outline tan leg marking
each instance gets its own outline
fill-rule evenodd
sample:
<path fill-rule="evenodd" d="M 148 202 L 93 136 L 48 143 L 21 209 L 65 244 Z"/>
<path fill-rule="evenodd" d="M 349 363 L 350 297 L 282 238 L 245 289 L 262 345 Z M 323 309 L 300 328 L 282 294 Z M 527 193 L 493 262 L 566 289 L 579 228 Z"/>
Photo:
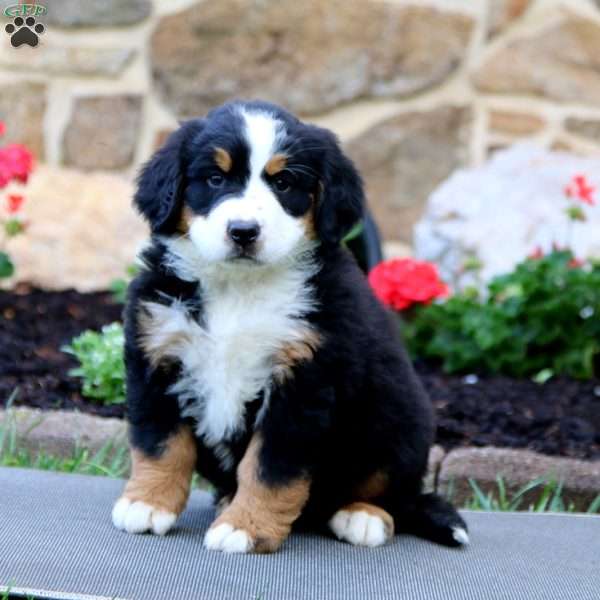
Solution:
<path fill-rule="evenodd" d="M 214 157 L 215 162 L 222 171 L 226 173 L 230 171 L 232 167 L 233 162 L 230 154 L 223 148 L 219 147 L 215 148 Z"/>
<path fill-rule="evenodd" d="M 191 430 L 186 426 L 182 426 L 179 431 L 168 439 L 161 455 L 156 458 L 148 457 L 138 450 L 132 448 L 132 474 L 121 497 L 116 503 L 113 509 L 113 522 L 117 528 L 133 533 L 149 531 L 159 534 L 164 534 L 171 528 L 177 517 L 184 509 L 189 496 L 191 479 L 196 463 L 196 444 Z"/>
<path fill-rule="evenodd" d="M 310 329 L 306 329 L 304 333 L 300 338 L 285 345 L 275 354 L 274 361 L 273 376 L 278 383 L 282 383 L 293 376 L 293 367 L 302 362 L 312 360 L 314 353 L 321 344 L 321 338 L 318 333 Z"/>
<path fill-rule="evenodd" d="M 255 434 L 238 469 L 238 489 L 232 501 L 215 520 L 206 534 L 204 542 L 206 547 L 213 550 L 221 550 L 229 552 L 275 552 L 288 536 L 294 522 L 298 517 L 309 496 L 309 481 L 305 479 L 298 479 L 284 486 L 269 487 L 258 479 L 258 454 L 262 442 L 259 436 Z"/>
<path fill-rule="evenodd" d="M 374 547 L 382 545 L 388 541 L 394 535 L 394 521 L 391 515 L 381 508 L 367 502 L 354 502 L 338 510 L 329 521 L 329 527 L 338 539 L 346 541 L 355 545 Z"/>
<path fill-rule="evenodd" d="M 381 470 L 375 472 L 363 482 L 354 489 L 353 496 L 356 500 L 367 501 L 381 497 L 387 489 L 389 484 L 389 476 L 387 472 Z"/>

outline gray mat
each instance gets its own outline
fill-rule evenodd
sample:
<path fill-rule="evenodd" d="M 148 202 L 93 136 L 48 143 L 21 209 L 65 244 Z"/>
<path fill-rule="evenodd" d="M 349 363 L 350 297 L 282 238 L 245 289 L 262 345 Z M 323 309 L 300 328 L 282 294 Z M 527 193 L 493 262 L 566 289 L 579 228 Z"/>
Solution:
<path fill-rule="evenodd" d="M 397 536 L 391 544 L 377 549 L 356 548 L 327 538 L 295 533 L 278 554 L 267 556 L 228 555 L 205 551 L 201 539 L 213 516 L 208 495 L 196 491 L 175 530 L 165 537 L 133 536 L 113 529 L 110 519 L 110 509 L 122 486 L 122 482 L 99 477 L 89 477 L 13 469 L 0 469 L 0 586 L 12 581 L 18 587 L 69 592 L 77 599 L 82 594 L 140 600 L 202 599 L 285 600 L 376 600 L 380 599 L 441 600 L 457 599 L 490 600 L 528 599 L 595 600 L 600 599 L 600 517 L 488 513 L 466 513 L 472 540 L 471 546 L 462 550 L 447 549 L 407 536 Z"/>

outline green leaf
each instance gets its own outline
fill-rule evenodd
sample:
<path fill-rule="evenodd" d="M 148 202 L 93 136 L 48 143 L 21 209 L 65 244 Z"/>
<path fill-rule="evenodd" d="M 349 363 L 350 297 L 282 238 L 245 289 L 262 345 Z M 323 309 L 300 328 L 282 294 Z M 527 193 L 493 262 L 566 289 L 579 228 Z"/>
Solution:
<path fill-rule="evenodd" d="M 11 277 L 14 273 L 14 266 L 9 256 L 4 252 L 0 251 L 0 278 L 6 278 Z"/>
<path fill-rule="evenodd" d="M 4 227 L 7 237 L 14 237 L 19 234 L 23 232 L 25 228 L 23 224 L 20 220 L 12 218 L 4 222 Z"/>
<path fill-rule="evenodd" d="M 546 368 L 541 370 L 532 377 L 532 379 L 535 383 L 542 384 L 546 383 L 550 379 L 554 376 L 553 370 L 549 368 Z"/>
<path fill-rule="evenodd" d="M 590 514 L 595 514 L 600 512 L 600 495 L 598 495 L 592 502 L 588 508 L 587 512 Z"/>
<path fill-rule="evenodd" d="M 574 221 L 586 221 L 586 217 L 585 213 L 581 207 L 577 206 L 571 206 L 565 210 L 566 213 L 569 218 Z"/>
<path fill-rule="evenodd" d="M 82 395 L 105 404 L 120 404 L 125 402 L 124 334 L 121 323 L 114 323 L 102 328 L 101 332 L 87 330 L 72 340 L 70 345 L 63 347 L 63 351 L 76 357 L 81 365 L 69 371 L 69 376 L 81 378 Z"/>
<path fill-rule="evenodd" d="M 358 237 L 362 232 L 364 228 L 364 224 L 362 220 L 353 226 L 351 230 L 346 234 L 342 241 L 343 244 L 346 244 L 352 240 Z"/>

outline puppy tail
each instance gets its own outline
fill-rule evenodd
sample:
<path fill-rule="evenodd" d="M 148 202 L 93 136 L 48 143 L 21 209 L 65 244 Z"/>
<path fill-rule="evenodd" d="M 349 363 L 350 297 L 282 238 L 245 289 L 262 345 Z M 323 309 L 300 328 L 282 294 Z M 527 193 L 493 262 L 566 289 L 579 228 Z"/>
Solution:
<path fill-rule="evenodd" d="M 469 545 L 469 537 L 467 524 L 451 504 L 436 494 L 421 494 L 409 514 L 403 515 L 403 530 L 415 535 L 446 546 L 455 547 Z"/>

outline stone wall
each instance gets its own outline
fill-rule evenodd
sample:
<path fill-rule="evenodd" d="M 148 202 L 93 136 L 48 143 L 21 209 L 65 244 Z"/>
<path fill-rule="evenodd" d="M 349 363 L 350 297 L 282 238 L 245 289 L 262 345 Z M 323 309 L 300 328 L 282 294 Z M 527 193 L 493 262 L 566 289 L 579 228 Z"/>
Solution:
<path fill-rule="evenodd" d="M 82 3 L 78 0 L 46 0 L 49 13 L 42 20 L 47 27 L 37 48 L 12 48 L 5 33 L 0 43 L 0 118 L 8 123 L 7 139 L 27 143 L 43 161 L 84 170 L 110 170 L 130 176 L 182 117 L 199 114 L 230 97 L 260 97 L 278 102 L 338 133 L 365 176 L 371 202 L 387 239 L 410 241 L 412 227 L 429 192 L 458 166 L 479 163 L 494 150 L 526 137 L 546 146 L 587 154 L 600 151 L 600 0 L 225 0 L 107 0 Z"/>

